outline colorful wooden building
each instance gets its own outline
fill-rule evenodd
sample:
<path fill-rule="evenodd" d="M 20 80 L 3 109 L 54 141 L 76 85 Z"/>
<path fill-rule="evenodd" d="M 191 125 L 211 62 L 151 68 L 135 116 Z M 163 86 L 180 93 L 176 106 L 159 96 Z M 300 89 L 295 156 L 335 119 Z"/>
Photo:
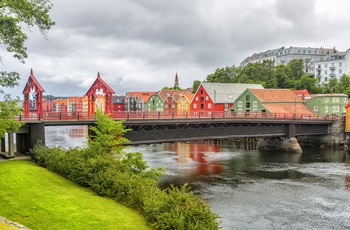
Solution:
<path fill-rule="evenodd" d="M 346 111 L 345 106 L 347 105 L 348 101 L 348 96 L 345 94 L 309 94 L 310 98 L 306 100 L 305 104 L 316 113 L 322 115 L 330 115 L 345 116 Z"/>
<path fill-rule="evenodd" d="M 191 111 L 196 112 L 227 112 L 232 106 L 237 97 L 245 90 L 248 88 L 254 88 L 263 89 L 263 86 L 260 84 L 246 84 L 224 83 L 206 83 L 201 83 L 201 84 L 197 90 L 191 103 Z"/>
<path fill-rule="evenodd" d="M 125 96 L 125 107 L 124 105 L 125 111 L 144 111 L 145 109 L 145 105 L 148 100 L 151 96 L 152 95 L 156 93 L 157 92 L 127 92 Z"/>
<path fill-rule="evenodd" d="M 194 94 L 189 92 L 181 94 L 180 93 L 180 97 L 177 104 L 177 112 L 180 114 L 185 114 L 186 112 L 189 113 L 191 108 L 191 103 L 194 97 Z"/>
<path fill-rule="evenodd" d="M 112 96 L 113 104 L 113 112 L 118 112 L 125 111 L 125 96 L 119 96 L 115 94 Z"/>
<path fill-rule="evenodd" d="M 237 97 L 234 104 L 231 108 L 232 114 L 244 114 L 249 115 L 252 113 L 262 113 L 269 112 L 267 113 L 290 114 L 295 114 L 312 115 L 315 113 L 305 105 L 304 106 L 303 100 L 294 93 L 289 89 L 255 89 L 247 88 L 241 95 Z"/>

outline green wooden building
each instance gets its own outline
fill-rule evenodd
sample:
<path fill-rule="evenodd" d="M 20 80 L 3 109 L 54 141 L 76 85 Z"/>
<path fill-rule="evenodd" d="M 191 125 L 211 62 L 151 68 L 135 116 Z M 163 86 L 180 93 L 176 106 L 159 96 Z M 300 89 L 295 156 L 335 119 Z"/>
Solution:
<path fill-rule="evenodd" d="M 348 104 L 348 96 L 345 94 L 311 94 L 305 96 L 305 104 L 316 113 L 322 115 L 332 115 L 345 116 L 346 112 L 345 106 Z"/>

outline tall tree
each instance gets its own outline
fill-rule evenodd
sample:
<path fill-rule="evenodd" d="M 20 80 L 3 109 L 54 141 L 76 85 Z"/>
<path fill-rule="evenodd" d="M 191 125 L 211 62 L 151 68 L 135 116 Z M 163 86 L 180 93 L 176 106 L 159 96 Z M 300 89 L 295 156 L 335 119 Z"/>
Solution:
<path fill-rule="evenodd" d="M 196 92 L 199 87 L 201 83 L 201 81 L 197 80 L 196 79 L 193 83 L 192 89 L 192 93 L 196 93 Z"/>
<path fill-rule="evenodd" d="M 27 53 L 27 49 L 24 43 L 28 37 L 23 28 L 31 28 L 37 26 L 42 34 L 46 37 L 48 31 L 55 23 L 50 18 L 48 13 L 52 6 L 49 0 L 0 0 L 0 46 L 8 52 L 13 54 L 13 57 L 17 59 L 22 63 L 24 63 L 24 59 L 28 57 Z M 5 94 L 1 89 L 0 94 L 3 98 L 0 104 L 0 118 L 2 121 L 0 124 L 0 137 L 2 137 L 4 132 L 15 131 L 21 124 L 13 120 L 14 116 L 19 114 L 21 110 L 16 101 L 12 100 L 9 95 Z M 13 87 L 17 85 L 20 78 L 19 74 L 15 72 L 0 71 L 0 85 L 4 88 Z M 5 125 L 7 124 L 13 124 L 11 125 Z"/>

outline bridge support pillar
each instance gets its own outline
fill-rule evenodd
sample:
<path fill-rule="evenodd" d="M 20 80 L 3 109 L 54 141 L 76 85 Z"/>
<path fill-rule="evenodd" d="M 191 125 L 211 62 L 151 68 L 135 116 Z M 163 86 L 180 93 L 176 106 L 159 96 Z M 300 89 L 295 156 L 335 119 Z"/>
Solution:
<path fill-rule="evenodd" d="M 30 149 L 34 147 L 34 145 L 38 143 L 38 141 L 45 145 L 45 127 L 44 123 L 37 123 L 33 124 L 28 124 L 25 126 L 21 127 L 19 131 L 16 134 L 16 140 L 17 152 L 25 153 L 29 152 Z"/>
<path fill-rule="evenodd" d="M 296 128 L 295 124 L 289 124 L 288 127 L 288 133 L 287 138 L 294 138 L 296 133 Z"/>
<path fill-rule="evenodd" d="M 301 153 L 302 153 L 302 149 L 299 144 L 296 138 L 292 137 L 293 138 L 271 138 L 259 139 L 257 145 L 257 150 L 264 151 L 284 152 Z"/>
<path fill-rule="evenodd" d="M 5 152 L 5 148 L 6 150 L 5 145 L 5 138 L 0 138 L 0 152 Z"/>

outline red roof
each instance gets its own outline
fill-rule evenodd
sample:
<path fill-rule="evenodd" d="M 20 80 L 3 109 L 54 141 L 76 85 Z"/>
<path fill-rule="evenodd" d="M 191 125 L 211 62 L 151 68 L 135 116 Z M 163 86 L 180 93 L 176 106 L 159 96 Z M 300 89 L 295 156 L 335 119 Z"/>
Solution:
<path fill-rule="evenodd" d="M 292 113 L 301 114 L 305 114 L 309 115 L 316 114 L 311 109 L 304 104 L 300 104 L 300 103 L 293 104 L 289 103 L 290 104 L 263 104 L 263 105 L 269 112 L 274 113 L 283 113 L 294 114 Z"/>
<path fill-rule="evenodd" d="M 96 89 L 105 88 L 107 92 L 103 92 L 105 93 L 109 93 L 113 94 L 115 93 L 113 89 L 107 84 L 106 84 L 100 76 L 100 74 L 99 72 L 96 79 L 89 89 L 85 95 L 87 95 L 94 89 Z"/>
<path fill-rule="evenodd" d="M 25 87 L 23 91 L 23 94 L 29 92 L 32 88 L 36 88 L 36 92 L 38 90 L 39 92 L 43 92 L 45 91 L 44 89 L 36 78 L 33 73 L 33 69 L 30 70 L 30 75 L 27 82 Z"/>
<path fill-rule="evenodd" d="M 295 102 L 304 102 L 291 91 L 293 90 L 287 89 L 255 89 L 251 88 L 250 91 L 253 92 L 256 97 L 262 102 L 270 102 L 283 103 L 290 102 L 288 103 Z"/>

